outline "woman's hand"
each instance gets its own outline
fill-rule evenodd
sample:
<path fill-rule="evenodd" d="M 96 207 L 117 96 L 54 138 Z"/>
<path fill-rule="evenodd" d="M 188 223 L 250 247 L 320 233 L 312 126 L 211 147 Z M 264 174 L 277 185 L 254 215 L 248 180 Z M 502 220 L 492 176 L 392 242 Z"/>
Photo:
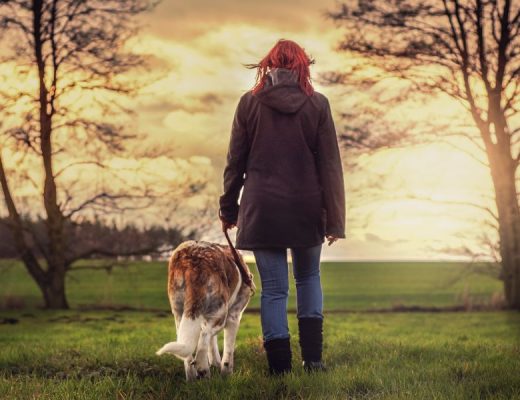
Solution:
<path fill-rule="evenodd" d="M 333 243 L 338 240 L 338 238 L 332 235 L 326 235 L 326 239 L 329 241 L 328 246 L 329 246 Z"/>
<path fill-rule="evenodd" d="M 236 226 L 234 223 L 231 223 L 226 221 L 222 219 L 221 218 L 222 226 L 222 231 L 225 232 L 229 229 L 231 229 Z"/>

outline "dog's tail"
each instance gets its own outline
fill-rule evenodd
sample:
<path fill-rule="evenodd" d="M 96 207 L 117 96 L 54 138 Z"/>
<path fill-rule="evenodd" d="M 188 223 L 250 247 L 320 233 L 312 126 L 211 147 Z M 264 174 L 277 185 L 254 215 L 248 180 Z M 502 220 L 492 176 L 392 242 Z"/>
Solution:
<path fill-rule="evenodd" d="M 201 331 L 201 318 L 199 317 L 194 319 L 188 318 L 183 314 L 179 326 L 179 331 L 177 335 L 177 341 L 167 343 L 155 353 L 158 355 L 169 353 L 174 355 L 181 359 L 184 359 L 193 354 L 197 346 L 197 345 Z"/>

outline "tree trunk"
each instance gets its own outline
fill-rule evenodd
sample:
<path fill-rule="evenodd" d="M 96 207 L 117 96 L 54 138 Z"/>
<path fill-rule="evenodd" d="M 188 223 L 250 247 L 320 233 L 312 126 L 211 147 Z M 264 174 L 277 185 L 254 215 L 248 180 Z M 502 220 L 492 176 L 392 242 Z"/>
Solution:
<path fill-rule="evenodd" d="M 65 275 L 55 274 L 54 276 L 45 282 L 39 283 L 39 287 L 43 294 L 45 304 L 45 308 L 50 309 L 68 309 L 69 307 L 66 296 L 65 287 Z"/>
<path fill-rule="evenodd" d="M 43 53 L 44 39 L 42 35 L 42 18 L 45 2 L 41 0 L 34 0 L 33 5 L 33 29 L 35 60 L 38 68 L 39 84 L 39 108 L 40 146 L 44 172 L 44 184 L 43 197 L 45 210 L 47 215 L 48 249 L 47 261 L 48 265 L 47 272 L 48 278 L 45 285 L 41 286 L 47 308 L 68 308 L 65 293 L 65 277 L 67 270 L 65 256 L 64 227 L 64 217 L 58 203 L 57 189 L 53 167 L 53 145 L 52 141 L 54 108 L 55 78 L 51 86 L 51 91 L 47 88 L 45 79 L 46 71 L 45 59 Z M 53 65 L 53 73 L 56 78 L 57 65 Z M 55 12 L 56 2 L 53 2 L 53 15 Z"/>
<path fill-rule="evenodd" d="M 518 204 L 515 180 L 515 170 L 514 163 L 509 154 L 495 154 L 490 160 L 492 180 L 494 185 L 498 215 L 500 248 L 502 272 L 502 277 L 504 288 L 505 299 L 509 307 L 520 310 L 520 210 Z"/>

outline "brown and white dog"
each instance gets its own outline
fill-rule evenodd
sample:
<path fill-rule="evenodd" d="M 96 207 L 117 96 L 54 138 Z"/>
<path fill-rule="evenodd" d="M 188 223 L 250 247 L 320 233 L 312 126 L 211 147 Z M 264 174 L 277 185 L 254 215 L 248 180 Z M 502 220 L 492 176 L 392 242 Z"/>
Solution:
<path fill-rule="evenodd" d="M 180 244 L 173 252 L 169 261 L 169 267 L 167 291 L 176 326 L 177 341 L 165 344 L 156 354 L 170 353 L 183 360 L 187 380 L 210 376 L 210 365 L 219 367 L 222 374 L 229 374 L 233 372 L 235 342 L 242 314 L 255 289 L 254 284 L 250 287 L 244 283 L 229 246 L 203 241 L 188 240 Z M 224 328 L 224 344 L 222 360 L 218 348 L 217 335 Z M 237 252 L 246 272 L 250 274 L 249 270 L 241 255 Z"/>

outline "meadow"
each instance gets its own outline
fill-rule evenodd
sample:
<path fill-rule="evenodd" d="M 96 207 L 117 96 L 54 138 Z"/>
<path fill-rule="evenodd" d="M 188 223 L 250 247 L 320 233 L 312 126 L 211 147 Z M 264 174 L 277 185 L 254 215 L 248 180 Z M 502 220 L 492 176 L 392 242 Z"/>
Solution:
<path fill-rule="evenodd" d="M 500 282 L 489 277 L 469 273 L 462 263 L 322 263 L 322 273 L 326 311 L 324 356 L 329 372 L 308 375 L 301 369 L 295 313 L 288 314 L 292 338 L 294 369 L 290 375 L 280 378 L 268 378 L 260 331 L 259 291 L 254 297 L 243 319 L 237 342 L 235 374 L 225 379 L 212 369 L 212 379 L 185 383 L 182 361 L 166 355 L 158 358 L 153 352 L 175 336 L 174 320 L 169 312 L 165 289 L 166 263 L 134 263 L 125 269 L 117 269 L 108 274 L 104 271 L 78 270 L 71 273 L 68 282 L 68 294 L 72 309 L 67 311 L 47 311 L 39 309 L 40 300 L 36 289 L 18 263 L 14 262 L 0 271 L 0 296 L 5 305 L 21 308 L 0 310 L 0 399 L 397 399 L 520 399 L 520 313 L 511 311 L 429 312 L 387 312 L 398 306 L 450 307 L 459 304 L 488 304 L 501 290 Z M 294 309 L 294 298 L 290 298 L 290 308 Z M 117 310 L 128 305 L 132 310 Z"/>
<path fill-rule="evenodd" d="M 472 272 L 475 266 L 469 267 L 464 263 L 456 262 L 321 262 L 321 271 L 325 308 L 330 311 L 361 310 L 393 307 L 397 305 L 435 307 L 443 307 L 466 303 L 487 303 L 502 292 L 501 282 L 489 276 Z M 67 294 L 71 307 L 129 307 L 141 309 L 167 310 L 169 306 L 166 293 L 167 262 L 132 262 L 125 266 L 114 268 L 110 273 L 103 270 L 82 269 L 87 265 L 81 263 L 67 275 Z M 26 307 L 38 307 L 41 303 L 41 296 L 36 285 L 22 266 L 17 261 L 3 261 L 4 265 L 0 269 L 0 306 L 7 301 Z M 292 285 L 290 289 L 289 310 L 295 310 L 295 288 L 291 278 Z M 257 288 L 261 286 L 255 264 L 249 263 Z M 260 295 L 254 296 L 249 306 L 250 310 L 258 309 L 260 302 Z"/>

